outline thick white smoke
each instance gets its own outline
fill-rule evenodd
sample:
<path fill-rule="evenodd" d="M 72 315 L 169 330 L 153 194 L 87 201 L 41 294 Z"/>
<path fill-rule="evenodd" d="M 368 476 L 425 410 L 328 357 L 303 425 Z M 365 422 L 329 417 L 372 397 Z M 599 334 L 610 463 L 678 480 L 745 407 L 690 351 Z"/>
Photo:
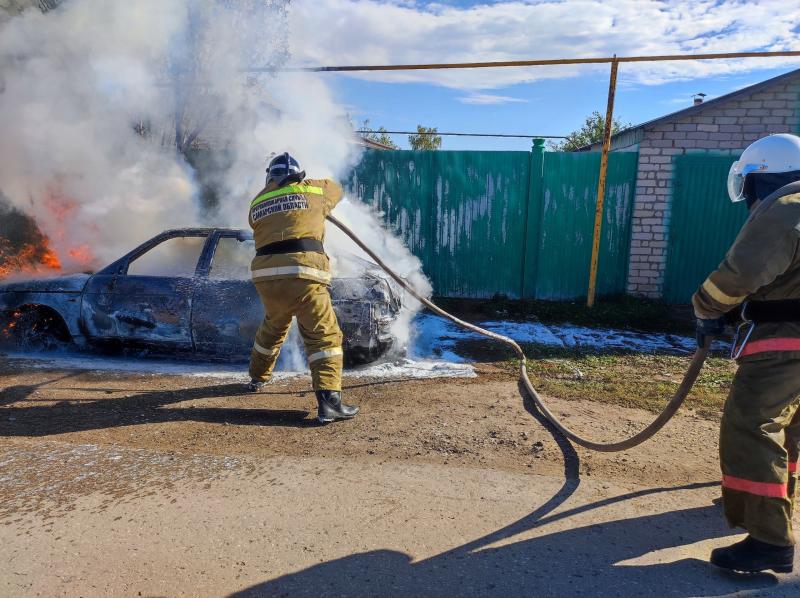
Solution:
<path fill-rule="evenodd" d="M 361 240 L 424 296 L 429 297 L 433 291 L 430 283 L 423 273 L 421 261 L 410 252 L 400 239 L 375 223 L 379 222 L 378 216 L 365 204 L 345 198 L 339 205 L 335 212 L 336 217 L 357 234 Z M 339 229 L 329 223 L 326 232 L 326 242 L 332 249 L 332 265 L 336 273 L 342 276 L 358 276 L 363 266 L 363 261 L 351 259 L 353 255 L 369 259 Z M 404 294 L 404 308 L 395 322 L 392 331 L 396 337 L 400 346 L 409 347 L 412 341 L 411 335 L 413 331 L 411 321 L 422 306 L 410 295 Z"/>
<path fill-rule="evenodd" d="M 175 153 L 136 134 L 134 123 L 155 118 L 165 104 L 165 90 L 161 83 L 161 66 L 169 44 L 182 27 L 179 11 L 157 10 L 157 17 L 149 17 L 147 12 L 170 2 L 109 3 L 98 0 L 84 0 L 43 15 L 36 7 L 0 24 L 0 190 L 17 207 L 34 218 L 48 236 L 67 270 L 85 267 L 70 255 L 83 256 L 87 247 L 102 262 L 111 258 L 123 247 L 129 247 L 160 228 L 196 222 L 196 209 L 193 203 L 194 183 L 191 171 Z"/>
<path fill-rule="evenodd" d="M 222 225 L 245 227 L 249 200 L 263 186 L 265 163 L 271 153 L 289 151 L 295 155 L 312 178 L 344 176 L 358 160 L 360 150 L 343 106 L 336 102 L 322 75 L 269 72 L 272 66 L 287 64 L 289 43 L 302 44 L 306 31 L 289 31 L 290 0 L 137 0 L 131 3 L 102 0 L 64 0 L 57 8 L 44 14 L 35 6 L 18 15 L 0 14 L 0 183 L 0 192 L 18 209 L 34 218 L 59 256 L 66 272 L 102 267 L 146 239 L 170 227 Z M 364 207 L 350 203 L 336 212 L 390 263 L 428 289 L 418 262 L 396 238 L 386 236 L 375 215 Z M 327 246 L 334 257 L 358 250 L 346 239 L 332 232 Z M 192 150 L 199 146 L 208 155 L 200 172 L 190 165 Z M 216 205 L 203 204 L 201 180 L 214 186 Z M 265 67 L 265 74 L 246 72 L 252 67 Z M 335 260 L 342 268 L 347 260 Z"/>

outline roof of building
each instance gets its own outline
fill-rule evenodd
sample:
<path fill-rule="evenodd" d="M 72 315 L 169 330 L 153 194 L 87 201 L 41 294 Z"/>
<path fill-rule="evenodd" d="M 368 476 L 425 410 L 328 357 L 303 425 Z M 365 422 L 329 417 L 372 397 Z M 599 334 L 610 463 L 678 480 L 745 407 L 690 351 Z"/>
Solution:
<path fill-rule="evenodd" d="M 745 96 L 757 92 L 763 88 L 800 76 L 800 69 L 796 69 L 783 74 L 714 98 L 662 116 L 622 130 L 612 136 L 612 140 L 625 136 L 631 135 L 632 132 L 676 120 L 681 120 L 714 105 L 719 104 L 735 99 L 740 96 Z M 580 148 L 576 151 L 587 151 L 600 146 L 600 141 Z"/>
<path fill-rule="evenodd" d="M 392 150 L 397 148 L 360 136 L 355 139 L 358 144 L 371 149 L 384 150 Z"/>

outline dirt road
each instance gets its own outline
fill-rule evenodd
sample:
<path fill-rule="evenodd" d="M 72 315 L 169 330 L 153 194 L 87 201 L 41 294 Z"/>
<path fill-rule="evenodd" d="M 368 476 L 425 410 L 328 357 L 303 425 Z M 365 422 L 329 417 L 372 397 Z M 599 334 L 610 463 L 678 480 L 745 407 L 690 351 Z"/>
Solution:
<path fill-rule="evenodd" d="M 629 453 L 606 455 L 571 448 L 534 419 L 520 400 L 512 375 L 491 364 L 478 365 L 479 378 L 423 380 L 347 380 L 346 396 L 364 410 L 356 420 L 326 427 L 313 425 L 314 400 L 303 377 L 277 383 L 260 395 L 244 394 L 239 382 L 191 376 L 127 374 L 30 367 L 11 360 L 0 371 L 0 596 L 44 596 L 405 595 L 603 595 L 720 596 L 742 591 L 750 595 L 797 595 L 798 575 L 737 577 L 714 570 L 704 562 L 710 549 L 736 539 L 724 525 L 717 504 L 716 422 L 694 416 L 689 408 L 653 441 Z M 609 439 L 631 432 L 651 417 L 649 413 L 590 402 L 549 400 L 573 427 Z"/>

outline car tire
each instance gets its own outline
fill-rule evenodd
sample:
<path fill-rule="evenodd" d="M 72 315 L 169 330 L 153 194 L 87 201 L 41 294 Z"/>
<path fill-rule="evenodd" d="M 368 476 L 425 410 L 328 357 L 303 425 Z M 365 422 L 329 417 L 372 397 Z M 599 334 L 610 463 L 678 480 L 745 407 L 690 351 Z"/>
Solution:
<path fill-rule="evenodd" d="M 394 342 L 380 342 L 368 348 L 360 347 L 351 349 L 345 353 L 345 365 L 348 367 L 355 367 L 369 364 L 374 362 L 387 355 L 392 347 Z"/>
<path fill-rule="evenodd" d="M 51 351 L 63 348 L 69 344 L 70 336 L 65 324 L 57 314 L 38 309 L 30 309 L 23 312 L 14 319 L 12 341 L 15 348 L 19 350 L 40 352 L 45 351 Z"/>

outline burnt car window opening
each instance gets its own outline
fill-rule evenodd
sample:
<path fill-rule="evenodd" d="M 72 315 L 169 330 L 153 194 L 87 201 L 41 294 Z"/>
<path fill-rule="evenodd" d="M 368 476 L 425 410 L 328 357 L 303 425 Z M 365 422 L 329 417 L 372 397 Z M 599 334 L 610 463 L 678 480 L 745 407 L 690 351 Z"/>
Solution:
<path fill-rule="evenodd" d="M 206 241 L 206 237 L 191 237 L 176 237 L 170 238 L 157 245 L 129 263 L 127 274 L 131 276 L 180 277 L 193 277 L 200 256 Z"/>
<path fill-rule="evenodd" d="M 250 280 L 250 265 L 255 253 L 254 240 L 242 240 L 232 237 L 220 237 L 213 258 L 208 278 L 219 280 Z"/>

